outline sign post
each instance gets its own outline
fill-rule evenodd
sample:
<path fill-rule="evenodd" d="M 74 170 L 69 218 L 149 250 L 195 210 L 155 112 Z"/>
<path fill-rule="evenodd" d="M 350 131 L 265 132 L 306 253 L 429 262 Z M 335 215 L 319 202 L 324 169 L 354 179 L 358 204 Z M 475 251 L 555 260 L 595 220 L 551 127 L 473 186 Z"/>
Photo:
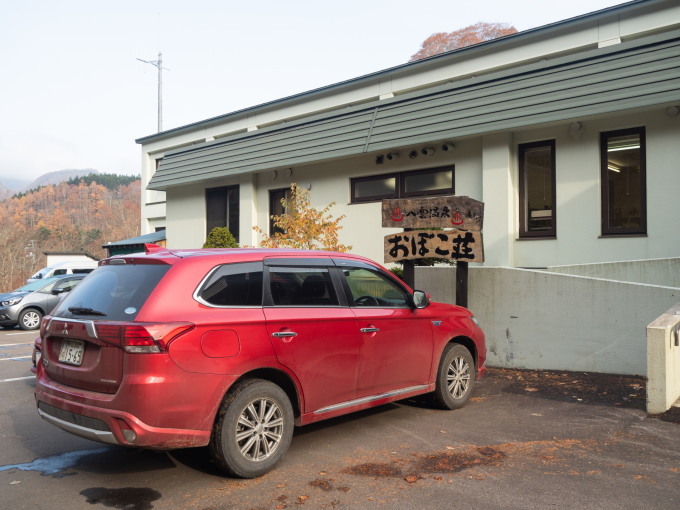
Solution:
<path fill-rule="evenodd" d="M 467 306 L 467 290 L 468 262 L 484 262 L 484 255 L 482 233 L 484 203 L 467 197 L 445 196 L 441 197 L 410 199 L 387 199 L 382 201 L 382 227 L 387 228 L 405 228 L 403 232 L 387 235 L 384 239 L 384 262 L 404 261 L 404 273 L 406 282 L 413 286 L 413 277 L 407 267 L 413 265 L 412 261 L 425 258 L 435 258 L 456 262 L 456 305 Z"/>

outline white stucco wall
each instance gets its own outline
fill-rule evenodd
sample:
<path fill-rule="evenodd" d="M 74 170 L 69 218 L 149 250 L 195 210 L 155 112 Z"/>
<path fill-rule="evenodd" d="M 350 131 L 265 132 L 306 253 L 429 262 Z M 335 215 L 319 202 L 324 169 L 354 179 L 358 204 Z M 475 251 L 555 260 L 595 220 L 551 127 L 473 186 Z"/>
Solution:
<path fill-rule="evenodd" d="M 570 132 L 568 123 L 456 141 L 455 150 L 447 152 L 439 150 L 432 156 L 421 156 L 412 160 L 406 155 L 412 147 L 395 148 L 402 155 L 399 159 L 378 165 L 373 154 L 293 168 L 290 177 L 287 171 L 267 171 L 251 175 L 244 175 L 169 191 L 167 208 L 168 246 L 172 248 L 201 246 L 205 239 L 205 187 L 241 185 L 241 245 L 256 245 L 259 239 L 251 229 L 254 223 L 267 232 L 269 221 L 269 190 L 289 187 L 291 182 L 310 188 L 312 205 L 320 209 L 332 202 L 337 204 L 330 210 L 334 217 L 345 215 L 339 241 L 353 247 L 353 252 L 382 261 L 383 251 L 382 238 L 393 231 L 381 227 L 380 203 L 350 204 L 350 178 L 450 165 L 455 165 L 455 190 L 457 195 L 468 196 L 485 202 L 484 238 L 486 266 L 539 267 L 680 256 L 680 236 L 676 235 L 680 208 L 678 175 L 680 168 L 680 117 L 669 117 L 661 106 L 650 110 L 603 118 L 579 119 L 584 129 L 576 135 Z M 647 212 L 648 234 L 644 236 L 602 238 L 601 233 L 599 132 L 645 125 L 647 148 Z M 550 139 L 556 140 L 557 239 L 518 240 L 519 206 L 517 149 L 519 144 Z"/>

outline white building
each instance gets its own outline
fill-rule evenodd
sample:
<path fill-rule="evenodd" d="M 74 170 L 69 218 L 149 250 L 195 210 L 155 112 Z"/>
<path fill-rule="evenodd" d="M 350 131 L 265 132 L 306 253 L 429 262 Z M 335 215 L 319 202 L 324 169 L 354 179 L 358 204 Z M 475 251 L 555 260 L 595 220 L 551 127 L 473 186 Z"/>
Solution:
<path fill-rule="evenodd" d="M 382 249 L 381 198 L 442 193 L 469 196 L 485 203 L 484 237 L 486 266 L 534 267 L 680 256 L 680 11 L 678 0 L 641 0 L 622 5 L 415 62 L 142 138 L 142 235 L 166 226 L 168 248 L 200 247 L 212 226 L 228 226 L 243 245 L 258 245 L 253 225 L 268 231 L 270 214 L 291 182 L 310 187 L 313 206 L 321 208 L 334 201 L 333 215 L 346 214 L 340 242 L 354 246 L 352 251 L 382 261 Z"/>

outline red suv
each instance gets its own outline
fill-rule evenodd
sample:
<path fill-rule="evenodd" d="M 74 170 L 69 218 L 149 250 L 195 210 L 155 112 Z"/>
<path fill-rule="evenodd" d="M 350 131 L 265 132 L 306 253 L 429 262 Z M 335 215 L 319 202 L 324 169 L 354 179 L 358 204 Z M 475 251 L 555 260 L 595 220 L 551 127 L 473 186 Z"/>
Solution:
<path fill-rule="evenodd" d="M 483 374 L 486 351 L 483 334 L 471 313 L 462 307 L 430 302 L 425 292 L 411 290 L 381 266 L 363 257 L 334 252 L 260 249 L 172 250 L 147 245 L 146 253 L 107 258 L 41 322 L 42 358 L 38 365 L 35 395 L 39 414 L 50 423 L 79 436 L 110 444 L 157 449 L 209 446 L 213 460 L 227 473 L 241 477 L 256 477 L 272 469 L 283 458 L 292 438 L 294 425 L 302 425 L 429 392 L 441 408 L 454 409 L 463 406 L 470 397 L 474 380 Z"/>

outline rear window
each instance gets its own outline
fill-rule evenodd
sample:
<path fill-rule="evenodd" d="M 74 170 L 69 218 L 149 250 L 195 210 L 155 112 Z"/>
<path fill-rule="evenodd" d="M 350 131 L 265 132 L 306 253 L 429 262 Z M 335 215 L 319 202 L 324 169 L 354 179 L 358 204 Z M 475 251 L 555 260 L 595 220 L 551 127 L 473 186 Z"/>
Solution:
<path fill-rule="evenodd" d="M 133 321 L 141 308 L 152 291 L 171 266 L 154 264 L 126 264 L 124 265 L 106 265 L 98 268 L 93 272 L 64 299 L 52 313 L 54 317 L 82 319 L 86 318 L 113 321 Z"/>

